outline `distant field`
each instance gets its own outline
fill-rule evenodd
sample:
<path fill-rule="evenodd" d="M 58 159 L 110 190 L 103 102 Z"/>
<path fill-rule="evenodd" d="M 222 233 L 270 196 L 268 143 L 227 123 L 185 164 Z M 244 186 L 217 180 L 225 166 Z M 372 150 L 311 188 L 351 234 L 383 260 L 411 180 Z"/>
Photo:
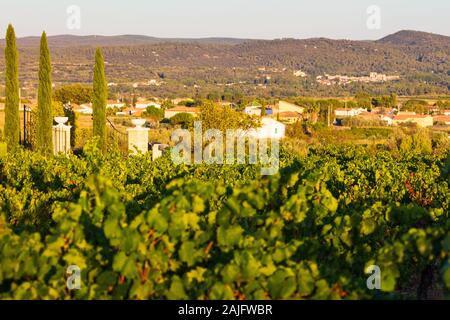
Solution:
<path fill-rule="evenodd" d="M 404 104 L 406 101 L 411 100 L 422 100 L 426 101 L 429 105 L 434 105 L 437 101 L 444 100 L 450 100 L 450 96 L 405 96 L 400 96 L 399 98 L 398 96 L 398 101 L 400 104 Z"/>
<path fill-rule="evenodd" d="M 92 116 L 90 115 L 78 115 L 77 120 L 77 124 L 79 128 L 91 128 L 92 126 Z"/>

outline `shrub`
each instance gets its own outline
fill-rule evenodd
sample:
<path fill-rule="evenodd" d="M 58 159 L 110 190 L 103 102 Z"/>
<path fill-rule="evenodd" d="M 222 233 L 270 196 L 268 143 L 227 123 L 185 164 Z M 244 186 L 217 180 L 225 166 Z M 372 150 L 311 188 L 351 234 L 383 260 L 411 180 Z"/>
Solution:
<path fill-rule="evenodd" d="M 178 113 L 170 119 L 170 123 L 173 125 L 180 125 L 183 127 L 182 128 L 186 129 L 192 126 L 194 121 L 194 117 L 191 114 L 187 113 Z"/>
<path fill-rule="evenodd" d="M 154 106 L 148 106 L 144 112 L 143 115 L 152 119 L 157 122 L 161 121 L 164 117 L 164 111 L 161 109 Z"/>

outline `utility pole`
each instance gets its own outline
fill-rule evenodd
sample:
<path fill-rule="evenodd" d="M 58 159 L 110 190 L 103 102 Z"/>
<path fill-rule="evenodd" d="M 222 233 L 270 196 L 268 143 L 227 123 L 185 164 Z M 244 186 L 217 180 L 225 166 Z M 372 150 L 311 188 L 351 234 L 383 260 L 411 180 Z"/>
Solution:
<path fill-rule="evenodd" d="M 331 125 L 330 123 L 331 117 L 330 119 L 331 115 L 331 105 L 328 105 L 327 119 L 328 127 L 332 126 Z"/>
<path fill-rule="evenodd" d="M 23 124 L 24 128 L 23 141 L 23 146 L 26 146 L 27 138 L 27 130 L 26 126 L 27 122 L 26 115 L 27 114 L 26 111 L 27 107 L 24 103 L 23 108 Z"/>

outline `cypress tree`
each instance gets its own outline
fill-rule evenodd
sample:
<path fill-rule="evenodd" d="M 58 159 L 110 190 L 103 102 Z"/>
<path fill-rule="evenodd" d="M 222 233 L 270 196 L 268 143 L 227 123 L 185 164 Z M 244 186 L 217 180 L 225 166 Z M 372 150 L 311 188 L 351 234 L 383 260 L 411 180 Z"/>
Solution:
<path fill-rule="evenodd" d="M 107 92 L 107 86 L 104 69 L 104 60 L 100 48 L 96 49 L 95 58 L 94 75 L 93 84 L 93 135 L 99 137 L 99 145 L 102 151 L 106 153 L 106 114 Z"/>
<path fill-rule="evenodd" d="M 6 35 L 5 60 L 6 71 L 5 74 L 5 126 L 4 130 L 8 150 L 14 150 L 19 145 L 20 139 L 20 133 L 19 106 L 20 102 L 19 91 L 18 68 L 18 54 L 16 46 L 16 39 L 14 30 L 11 24 L 8 27 Z"/>
<path fill-rule="evenodd" d="M 264 117 L 266 116 L 266 107 L 264 103 L 261 108 L 261 116 Z"/>
<path fill-rule="evenodd" d="M 46 33 L 44 31 L 41 38 L 40 47 L 39 80 L 38 97 L 37 123 L 36 134 L 36 143 L 37 151 L 43 154 L 48 155 L 53 152 L 52 129 L 53 122 L 52 99 L 52 90 L 51 67 L 50 54 L 47 41 Z"/>

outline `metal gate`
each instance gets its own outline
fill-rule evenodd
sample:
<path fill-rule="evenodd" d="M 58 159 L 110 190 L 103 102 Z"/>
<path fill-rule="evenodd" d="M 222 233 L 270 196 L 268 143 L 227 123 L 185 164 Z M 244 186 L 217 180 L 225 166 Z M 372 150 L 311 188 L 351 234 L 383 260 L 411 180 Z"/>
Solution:
<path fill-rule="evenodd" d="M 107 118 L 107 123 L 109 124 L 108 137 L 110 143 L 116 144 L 116 145 L 121 152 L 121 153 L 126 154 L 128 153 L 128 134 L 119 130 L 116 128 L 111 120 Z"/>
<path fill-rule="evenodd" d="M 24 104 L 23 107 L 23 131 L 21 139 L 21 145 L 25 148 L 30 149 L 32 148 L 31 133 L 31 129 L 32 111 L 30 107 Z"/>

